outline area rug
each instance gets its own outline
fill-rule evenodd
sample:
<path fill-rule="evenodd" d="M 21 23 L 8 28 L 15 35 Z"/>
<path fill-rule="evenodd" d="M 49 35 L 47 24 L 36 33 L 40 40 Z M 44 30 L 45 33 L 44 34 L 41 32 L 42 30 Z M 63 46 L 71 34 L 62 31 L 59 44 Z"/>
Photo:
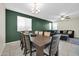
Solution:
<path fill-rule="evenodd" d="M 72 43 L 73 44 L 79 45 L 79 39 L 73 38 L 69 38 L 68 42 Z"/>

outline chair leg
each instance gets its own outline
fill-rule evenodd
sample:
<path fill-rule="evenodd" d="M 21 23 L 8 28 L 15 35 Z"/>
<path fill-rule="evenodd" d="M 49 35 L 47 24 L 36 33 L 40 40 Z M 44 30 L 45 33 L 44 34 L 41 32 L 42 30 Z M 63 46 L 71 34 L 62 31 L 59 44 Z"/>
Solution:
<path fill-rule="evenodd" d="M 20 36 L 20 47 L 22 43 L 22 42 L 21 38 L 22 39 Z"/>
<path fill-rule="evenodd" d="M 58 56 L 58 49 L 55 55 L 56 56 Z"/>
<path fill-rule="evenodd" d="M 21 40 L 21 50 L 23 50 L 23 42 Z"/>
<path fill-rule="evenodd" d="M 30 56 L 32 56 L 32 42 L 30 42 Z"/>
<path fill-rule="evenodd" d="M 23 39 L 25 38 L 21 38 L 20 41 L 21 50 L 23 50 L 24 47 L 24 43 Z"/>
<path fill-rule="evenodd" d="M 21 45 L 21 39 L 20 41 L 20 47 Z"/>
<path fill-rule="evenodd" d="M 32 56 L 32 51 L 30 51 L 30 56 Z"/>
<path fill-rule="evenodd" d="M 24 49 L 24 53 L 22 53 L 26 56 L 27 55 L 27 51 L 28 50 Z"/>
<path fill-rule="evenodd" d="M 50 46 L 49 55 L 50 57 L 51 55 L 51 48 Z"/>

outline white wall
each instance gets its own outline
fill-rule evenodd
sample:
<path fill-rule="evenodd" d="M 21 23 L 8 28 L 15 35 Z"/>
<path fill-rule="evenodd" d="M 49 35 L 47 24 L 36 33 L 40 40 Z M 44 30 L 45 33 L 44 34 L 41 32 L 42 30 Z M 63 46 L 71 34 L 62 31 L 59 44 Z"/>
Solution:
<path fill-rule="evenodd" d="M 79 38 L 79 17 L 76 17 L 71 19 L 58 22 L 58 30 L 74 30 L 75 34 L 73 35 L 77 38 Z"/>
<path fill-rule="evenodd" d="M 4 4 L 0 3 L 0 56 L 4 48 L 5 44 L 5 9 Z"/>

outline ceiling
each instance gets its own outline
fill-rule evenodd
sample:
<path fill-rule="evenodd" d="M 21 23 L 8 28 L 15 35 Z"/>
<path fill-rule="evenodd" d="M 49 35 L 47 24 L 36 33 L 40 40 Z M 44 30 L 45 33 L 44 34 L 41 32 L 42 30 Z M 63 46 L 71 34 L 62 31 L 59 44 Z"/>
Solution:
<path fill-rule="evenodd" d="M 37 17 L 51 21 L 56 20 L 58 20 L 59 19 L 61 15 L 67 15 L 71 17 L 71 18 L 75 17 L 79 17 L 79 3 L 42 3 L 40 6 L 40 13 L 36 14 L 34 14 L 31 12 L 31 8 L 32 8 L 30 4 L 32 3 L 5 3 L 6 8 L 12 10 L 22 13 L 26 14 Z"/>

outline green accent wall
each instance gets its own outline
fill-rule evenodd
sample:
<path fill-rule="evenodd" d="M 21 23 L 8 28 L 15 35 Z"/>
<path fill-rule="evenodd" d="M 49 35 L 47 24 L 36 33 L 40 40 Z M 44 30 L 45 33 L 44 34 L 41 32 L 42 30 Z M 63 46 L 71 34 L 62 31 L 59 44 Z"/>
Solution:
<path fill-rule="evenodd" d="M 49 30 L 49 24 L 50 22 L 43 19 L 42 19 L 28 15 L 17 12 L 6 9 L 6 42 L 10 42 L 14 41 L 19 40 L 20 37 L 18 36 L 20 35 L 17 31 L 17 16 L 21 16 L 29 18 L 33 19 L 32 20 L 32 29 L 33 31 L 38 30 Z"/>

